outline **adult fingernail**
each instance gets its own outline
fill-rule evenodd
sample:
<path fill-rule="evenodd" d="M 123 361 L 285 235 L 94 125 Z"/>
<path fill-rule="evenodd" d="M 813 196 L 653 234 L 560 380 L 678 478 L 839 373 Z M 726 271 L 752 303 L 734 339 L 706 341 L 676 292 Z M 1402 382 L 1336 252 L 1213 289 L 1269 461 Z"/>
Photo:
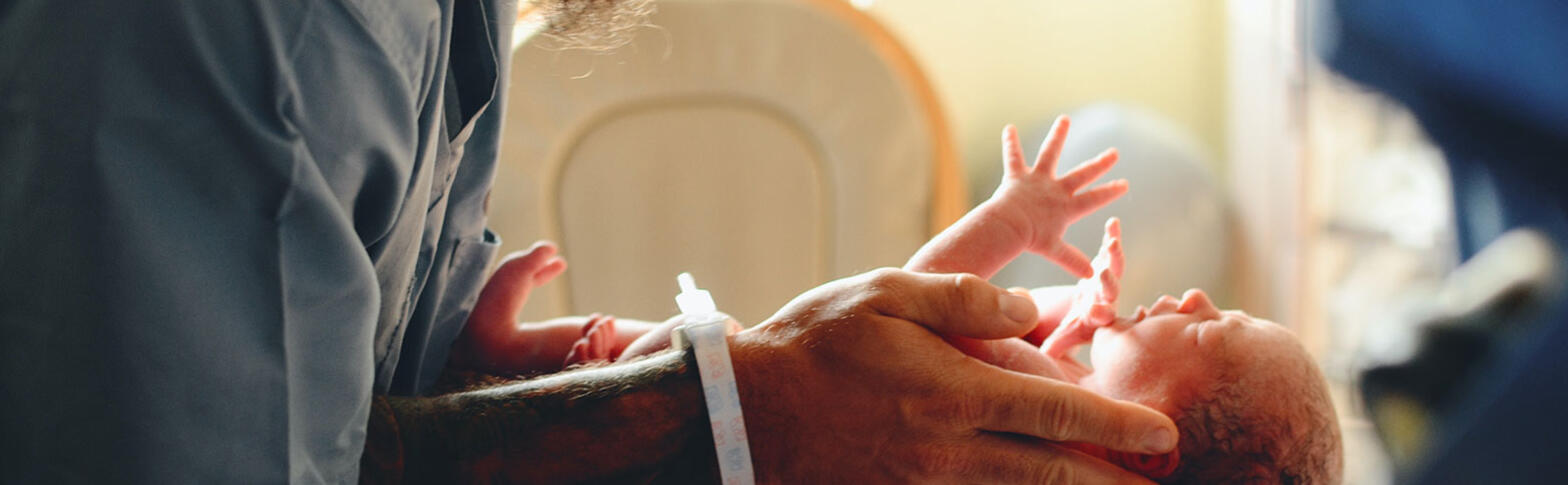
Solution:
<path fill-rule="evenodd" d="M 1036 319 L 1037 315 L 1035 306 L 1032 300 L 1026 297 L 1011 293 L 1002 293 L 999 297 L 999 305 L 1000 311 L 1010 319 L 1018 322 L 1027 323 L 1033 323 Z"/>
<path fill-rule="evenodd" d="M 1143 443 L 1146 452 L 1157 453 L 1164 453 L 1169 451 L 1175 447 L 1176 443 L 1176 439 L 1174 433 L 1168 429 L 1164 428 L 1160 428 L 1147 435 Z"/>

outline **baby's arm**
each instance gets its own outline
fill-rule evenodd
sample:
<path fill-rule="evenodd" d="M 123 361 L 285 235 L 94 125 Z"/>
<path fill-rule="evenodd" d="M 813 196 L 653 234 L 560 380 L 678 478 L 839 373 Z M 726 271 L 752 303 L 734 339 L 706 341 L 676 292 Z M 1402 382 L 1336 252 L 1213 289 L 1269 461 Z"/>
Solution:
<path fill-rule="evenodd" d="M 1057 161 L 1068 130 L 1069 119 L 1061 117 L 1056 120 L 1032 167 L 1025 164 L 1015 127 L 1004 128 L 1004 179 L 994 195 L 923 246 L 906 264 L 905 270 L 941 273 L 970 273 L 988 279 L 1010 261 L 1026 250 L 1040 254 L 1081 278 L 1092 275 L 1091 262 L 1078 250 L 1060 239 L 1069 224 L 1116 199 L 1128 189 L 1124 179 L 1084 189 L 1111 168 L 1118 156 L 1113 148 L 1057 177 L 1055 173 Z"/>

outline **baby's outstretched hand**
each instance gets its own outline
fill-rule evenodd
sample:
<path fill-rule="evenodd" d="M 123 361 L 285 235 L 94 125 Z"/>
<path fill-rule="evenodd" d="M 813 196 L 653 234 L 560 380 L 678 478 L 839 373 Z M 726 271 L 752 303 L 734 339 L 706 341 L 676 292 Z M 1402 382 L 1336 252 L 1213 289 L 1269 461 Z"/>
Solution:
<path fill-rule="evenodd" d="M 1116 162 L 1118 155 L 1116 149 L 1110 149 L 1057 177 L 1056 166 L 1070 123 L 1064 115 L 1055 121 L 1032 167 L 1025 164 L 1016 128 L 1010 125 L 1005 128 L 1003 136 L 1004 178 L 989 203 L 996 204 L 1002 209 L 996 212 L 1002 214 L 1029 239 L 1028 249 L 1041 255 L 1081 278 L 1091 277 L 1093 269 L 1089 260 L 1082 252 L 1062 240 L 1066 228 L 1075 221 L 1115 200 L 1129 189 L 1126 180 L 1117 180 L 1090 188 L 1085 188 L 1108 171 Z"/>
<path fill-rule="evenodd" d="M 1115 323 L 1116 317 L 1116 305 L 1125 263 L 1122 247 L 1120 226 L 1118 218 L 1112 218 L 1107 221 L 1099 253 L 1091 264 L 1094 271 L 1094 276 L 1080 281 L 1071 307 L 1059 326 L 1042 344 L 1042 351 L 1054 358 L 1061 358 L 1074 347 L 1091 341 L 1095 329 Z"/>

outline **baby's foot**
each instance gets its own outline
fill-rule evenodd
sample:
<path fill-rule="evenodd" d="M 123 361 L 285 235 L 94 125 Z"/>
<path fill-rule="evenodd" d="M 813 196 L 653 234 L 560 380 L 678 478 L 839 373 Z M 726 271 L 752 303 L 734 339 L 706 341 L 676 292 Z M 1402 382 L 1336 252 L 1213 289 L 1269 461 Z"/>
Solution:
<path fill-rule="evenodd" d="M 482 290 L 459 338 L 457 358 L 461 362 L 486 368 L 486 363 L 505 361 L 508 345 L 518 331 L 517 319 L 532 290 L 548 282 L 563 272 L 567 266 L 565 260 L 558 256 L 556 245 L 547 241 L 538 241 L 527 250 L 509 254 L 499 265 Z M 506 369 L 490 369 L 501 372 Z"/>
<path fill-rule="evenodd" d="M 1064 116 L 1056 120 L 1032 167 L 1026 166 L 1015 126 L 1004 128 L 1004 176 L 1001 184 L 989 202 L 1003 207 L 998 213 L 1007 215 L 1011 224 L 1027 235 L 1029 250 L 1039 254 L 1081 278 L 1091 277 L 1094 273 L 1091 263 L 1084 253 L 1061 240 L 1066 228 L 1075 221 L 1115 200 L 1128 190 L 1126 180 L 1117 180 L 1090 188 L 1085 188 L 1108 171 L 1116 162 L 1118 155 L 1116 149 L 1109 149 L 1094 158 L 1075 167 L 1060 177 L 1056 176 L 1056 166 L 1069 126 L 1069 120 Z"/>
<path fill-rule="evenodd" d="M 564 362 L 565 366 L 596 362 L 607 362 L 615 359 L 614 353 L 616 338 L 615 321 L 613 316 L 596 314 L 589 315 L 589 319 L 583 328 L 583 336 L 574 343 Z"/>
<path fill-rule="evenodd" d="M 1042 344 L 1042 351 L 1050 356 L 1059 358 L 1065 356 L 1072 348 L 1090 341 L 1096 329 L 1114 323 L 1116 319 L 1116 305 L 1120 287 L 1119 281 L 1125 266 L 1124 255 L 1122 250 L 1120 225 L 1118 218 L 1112 218 L 1107 221 L 1100 251 L 1092 264 L 1095 277 L 1079 280 L 1078 292 L 1067 315 L 1056 329 Z"/>

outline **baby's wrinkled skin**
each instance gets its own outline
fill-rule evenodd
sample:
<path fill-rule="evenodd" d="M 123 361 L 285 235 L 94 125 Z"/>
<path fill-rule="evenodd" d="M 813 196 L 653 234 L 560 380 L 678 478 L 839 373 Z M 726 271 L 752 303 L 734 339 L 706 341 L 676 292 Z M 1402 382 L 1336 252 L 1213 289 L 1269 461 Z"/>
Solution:
<path fill-rule="evenodd" d="M 1289 331 L 1272 322 L 1254 319 L 1241 311 L 1220 311 L 1200 289 L 1187 291 L 1180 302 L 1166 295 L 1153 305 L 1141 321 L 1127 320 L 1095 330 L 1089 358 L 1094 371 L 1077 379 L 1080 385 L 1105 395 L 1142 403 L 1168 413 L 1175 412 L 1169 407 L 1180 401 L 1193 397 L 1193 393 L 1210 385 L 1221 363 L 1211 356 L 1235 356 L 1239 354 L 1274 355 L 1295 352 L 1299 346 Z M 1249 365 L 1270 365 L 1270 360 L 1258 359 Z"/>
<path fill-rule="evenodd" d="M 1255 422 L 1272 422 L 1271 429 L 1256 428 L 1255 436 L 1222 445 L 1268 450 L 1261 455 L 1280 455 L 1303 449 L 1311 458 L 1285 466 L 1276 457 L 1254 460 L 1246 453 L 1233 454 L 1238 466 L 1257 467 L 1259 476 L 1279 476 L 1281 467 L 1312 481 L 1337 482 L 1341 457 L 1332 404 L 1328 401 L 1322 376 L 1315 370 L 1313 360 L 1291 332 L 1276 323 L 1253 318 L 1240 311 L 1221 311 L 1202 290 L 1188 290 L 1180 300 L 1164 295 L 1147 310 L 1140 307 L 1134 315 L 1096 328 L 1089 340 L 1070 338 L 1060 354 L 1044 353 L 1059 374 L 1054 377 L 1076 383 L 1106 397 L 1142 404 L 1178 419 L 1198 406 L 1218 407 L 1223 416 L 1238 416 L 1184 430 L 1183 441 L 1203 434 L 1202 428 L 1218 425 L 1247 429 Z M 1178 470 L 1180 452 L 1158 457 L 1109 453 L 1091 446 L 1077 446 L 1081 450 L 1158 480 Z M 1251 387 L 1242 399 L 1215 399 L 1214 391 L 1227 384 Z M 1081 366 L 1071 357 L 1072 348 L 1090 342 L 1090 367 Z M 1204 478 L 1204 470 L 1185 470 L 1186 482 L 1213 482 Z M 1183 443 L 1179 450 L 1212 449 L 1213 443 Z M 1218 468 L 1210 462 L 1201 466 Z"/>

